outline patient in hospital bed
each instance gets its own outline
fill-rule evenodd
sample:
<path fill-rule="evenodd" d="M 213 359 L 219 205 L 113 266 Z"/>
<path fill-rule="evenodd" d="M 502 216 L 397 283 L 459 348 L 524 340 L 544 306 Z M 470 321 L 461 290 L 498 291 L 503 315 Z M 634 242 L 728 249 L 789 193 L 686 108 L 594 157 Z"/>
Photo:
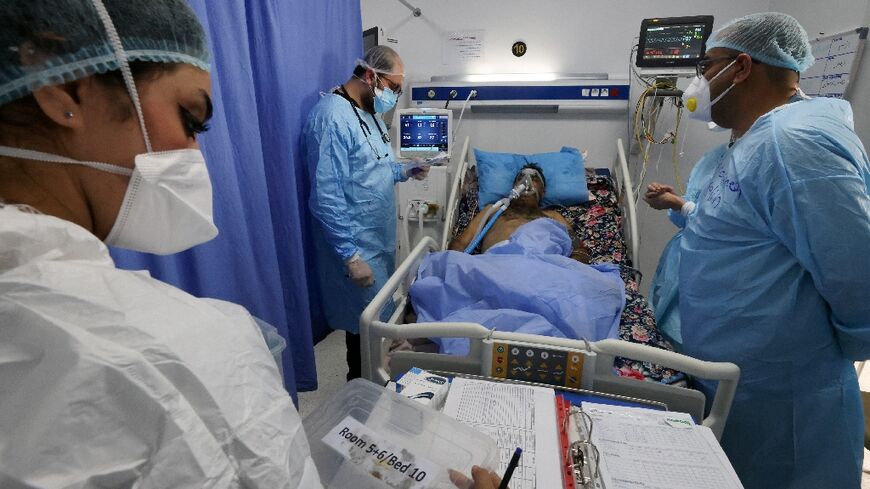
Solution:
<path fill-rule="evenodd" d="M 575 250 L 581 242 L 584 250 L 589 250 L 592 264 L 614 264 L 620 267 L 624 288 L 624 303 L 618 329 L 618 339 L 668 350 L 674 350 L 657 330 L 654 317 L 645 297 L 640 293 L 637 278 L 634 273 L 621 230 L 622 220 L 615 183 L 609 174 L 601 174 L 586 168 L 585 178 L 588 189 L 588 199 L 574 203 L 564 202 L 557 212 L 565 220 L 559 220 L 555 213 L 535 207 L 545 216 L 535 213 L 525 217 L 549 217 L 559 223 L 570 222 L 569 236 Z M 467 235 L 474 235 L 482 218 L 474 219 L 480 212 L 479 201 L 481 186 L 476 168 L 471 166 L 467 171 L 458 205 L 456 223 L 450 234 L 471 241 L 465 236 L 467 228 L 473 229 Z M 614 367 L 617 374 L 624 377 L 650 380 L 655 382 L 672 383 L 684 378 L 682 374 L 670 368 L 620 357 L 616 359 Z M 421 338 L 396 341 L 390 347 L 390 352 L 410 351 L 436 353 L 443 350 L 439 344 Z M 539 289 L 547 286 L 542 277 L 534 273 L 524 278 L 531 289 L 529 295 L 538 295 Z M 415 305 L 407 309 L 403 322 L 412 323 L 427 320 L 418 316 Z M 491 238 L 478 247 L 477 251 L 488 250 L 504 238 Z M 511 215 L 506 212 L 493 226 L 498 234 L 501 226 L 508 224 Z M 502 235 L 510 235 L 524 220 Z M 457 242 L 453 244 L 453 249 L 462 247 Z M 581 265 L 577 261 L 566 259 L 570 263 Z M 506 275 L 511 275 L 511 270 L 506 270 Z M 513 277 L 521 276 L 514 271 Z M 448 283 L 444 287 L 454 287 Z M 466 255 L 469 259 L 477 258 Z M 499 331 L 505 330 L 497 326 Z"/>
<path fill-rule="evenodd" d="M 497 220 L 484 239 L 481 254 L 473 256 L 456 250 L 466 248 L 472 242 L 474 230 L 465 233 L 450 246 L 453 251 L 429 254 L 421 264 L 417 278 L 410 290 L 411 300 L 420 322 L 471 322 L 504 331 L 577 339 L 585 338 L 592 341 L 617 337 L 621 314 L 625 301 L 625 289 L 618 266 L 611 264 L 582 264 L 584 247 L 576 245 L 569 236 L 567 221 L 559 214 L 542 211 L 539 204 L 544 190 L 544 180 L 536 169 L 537 177 Z M 468 338 L 440 338 L 435 340 L 442 353 L 467 354 L 469 346 Z"/>
<path fill-rule="evenodd" d="M 566 230 L 570 229 L 570 225 L 560 212 L 552 209 L 548 210 L 541 209 L 541 202 L 546 189 L 546 180 L 540 168 L 532 163 L 523 167 L 514 180 L 514 186 L 521 182 L 524 172 L 531 174 L 532 186 L 526 189 L 516 198 L 511 202 L 510 206 L 495 222 L 483 238 L 480 247 L 480 252 L 485 252 L 495 245 L 507 241 L 510 237 L 519 227 L 536 219 L 549 218 L 564 226 Z M 482 225 L 488 211 L 495 203 L 485 207 L 481 212 L 477 214 L 462 234 L 454 238 L 449 245 L 449 250 L 462 251 L 469 246 Z M 590 263 L 590 257 L 589 252 L 580 240 L 576 239 L 572 241 L 572 250 L 571 257 L 583 263 Z"/>

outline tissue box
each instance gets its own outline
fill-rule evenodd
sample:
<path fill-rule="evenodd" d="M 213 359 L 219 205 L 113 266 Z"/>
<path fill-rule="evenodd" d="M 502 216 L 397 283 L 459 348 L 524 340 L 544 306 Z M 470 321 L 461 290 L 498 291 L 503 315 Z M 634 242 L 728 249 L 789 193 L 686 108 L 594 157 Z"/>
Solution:
<path fill-rule="evenodd" d="M 396 391 L 403 396 L 422 404 L 429 406 L 435 409 L 440 409 L 443 404 L 449 389 L 450 382 L 448 378 L 434 374 L 416 367 L 414 367 L 399 378 L 396 383 Z"/>

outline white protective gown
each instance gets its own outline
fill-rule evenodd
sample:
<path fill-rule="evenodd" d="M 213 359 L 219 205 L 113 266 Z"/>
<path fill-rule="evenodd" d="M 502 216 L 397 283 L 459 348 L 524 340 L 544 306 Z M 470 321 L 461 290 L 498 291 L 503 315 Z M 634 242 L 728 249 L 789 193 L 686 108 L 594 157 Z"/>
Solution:
<path fill-rule="evenodd" d="M 299 418 L 258 328 L 245 308 L 221 301 L 200 299 L 150 277 L 149 273 L 117 270 L 104 244 L 80 226 L 53 217 L 24 212 L 13 206 L 0 207 L 0 487 L 81 488 L 317 488 L 321 486 Z"/>

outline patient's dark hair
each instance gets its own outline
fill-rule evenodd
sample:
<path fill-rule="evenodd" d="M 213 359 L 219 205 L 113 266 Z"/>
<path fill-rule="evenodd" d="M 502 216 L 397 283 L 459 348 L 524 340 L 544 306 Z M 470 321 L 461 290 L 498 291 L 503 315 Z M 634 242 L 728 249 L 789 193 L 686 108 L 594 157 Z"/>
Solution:
<path fill-rule="evenodd" d="M 547 183 L 542 169 L 537 163 L 530 162 L 523 166 L 517 174 L 514 181 L 515 183 L 520 177 L 522 173 L 525 169 L 532 169 L 536 170 L 539 174 L 541 178 L 543 184 L 546 189 Z"/>

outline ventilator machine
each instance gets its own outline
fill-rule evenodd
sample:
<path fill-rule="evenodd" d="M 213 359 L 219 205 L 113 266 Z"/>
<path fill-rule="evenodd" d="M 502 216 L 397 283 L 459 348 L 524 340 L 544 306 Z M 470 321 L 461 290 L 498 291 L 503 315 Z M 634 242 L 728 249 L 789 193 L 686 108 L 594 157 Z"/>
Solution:
<path fill-rule="evenodd" d="M 397 130 L 395 153 L 399 159 L 421 159 L 432 164 L 427 178 L 423 180 L 411 179 L 397 185 L 397 207 L 399 231 L 398 258 L 406 257 L 413 245 L 426 234 L 440 239 L 439 233 L 443 232 L 443 224 L 445 219 L 451 171 L 453 117 L 452 110 L 428 108 L 397 109 L 394 119 L 394 126 Z M 412 240 L 411 220 L 417 227 Z"/>

